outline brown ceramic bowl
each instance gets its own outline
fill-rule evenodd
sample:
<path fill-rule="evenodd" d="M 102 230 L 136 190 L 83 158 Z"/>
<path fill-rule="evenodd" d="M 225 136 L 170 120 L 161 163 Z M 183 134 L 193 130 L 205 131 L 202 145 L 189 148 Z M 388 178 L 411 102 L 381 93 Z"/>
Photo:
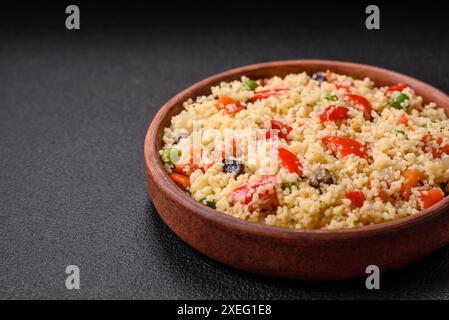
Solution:
<path fill-rule="evenodd" d="M 243 270 L 269 276 L 313 280 L 335 280 L 352 278 L 364 275 L 367 265 L 376 265 L 383 271 L 400 268 L 434 251 L 449 242 L 449 197 L 432 207 L 412 216 L 391 222 L 354 229 L 331 230 L 296 230 L 271 226 L 242 220 L 224 214 L 197 203 L 172 182 L 160 161 L 158 151 L 161 147 L 164 127 L 169 125 L 171 117 L 179 113 L 185 100 L 210 93 L 210 87 L 216 85 L 220 82 L 238 79 L 243 75 L 253 78 L 270 77 L 275 75 L 283 76 L 289 73 L 305 71 L 309 73 L 329 69 L 335 72 L 347 74 L 357 78 L 369 77 L 378 85 L 391 85 L 399 83 L 407 83 L 426 101 L 434 101 L 449 113 L 449 97 L 437 89 L 412 77 L 377 67 L 353 63 L 321 60 L 293 60 L 265 63 L 247 66 L 227 71 L 198 82 L 175 96 L 162 107 L 152 121 L 145 138 L 144 155 L 148 187 L 154 205 L 165 222 L 177 235 L 193 247 L 204 254 L 227 265 Z"/>

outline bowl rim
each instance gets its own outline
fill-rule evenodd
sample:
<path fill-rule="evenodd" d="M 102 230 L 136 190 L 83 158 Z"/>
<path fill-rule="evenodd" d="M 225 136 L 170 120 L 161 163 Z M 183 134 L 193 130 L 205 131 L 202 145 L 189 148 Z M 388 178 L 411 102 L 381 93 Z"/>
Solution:
<path fill-rule="evenodd" d="M 402 73 L 383 68 L 365 64 L 343 61 L 315 59 L 299 59 L 295 60 L 283 60 L 258 63 L 235 68 L 204 78 L 178 93 L 164 104 L 152 119 L 147 131 L 144 144 L 144 157 L 146 174 L 153 177 L 156 184 L 172 201 L 179 202 L 187 209 L 216 225 L 234 229 L 244 233 L 248 233 L 257 236 L 261 235 L 279 239 L 308 239 L 328 241 L 338 239 L 348 239 L 368 237 L 382 233 L 389 233 L 414 227 L 420 224 L 436 219 L 449 212 L 449 195 L 435 205 L 410 216 L 378 224 L 346 229 L 298 229 L 268 225 L 263 223 L 248 221 L 231 216 L 219 211 L 200 204 L 189 195 L 183 191 L 172 181 L 160 160 L 159 153 L 157 149 L 157 133 L 163 121 L 172 107 L 182 101 L 184 97 L 212 82 L 217 82 L 224 78 L 257 71 L 258 69 L 281 66 L 307 65 L 317 67 L 321 65 L 337 65 L 352 68 L 362 68 L 368 71 L 386 72 L 390 75 L 402 78 L 407 83 L 413 86 L 417 84 L 434 92 L 433 96 L 438 95 L 447 102 L 449 109 L 449 96 L 440 90 L 422 81 Z"/>

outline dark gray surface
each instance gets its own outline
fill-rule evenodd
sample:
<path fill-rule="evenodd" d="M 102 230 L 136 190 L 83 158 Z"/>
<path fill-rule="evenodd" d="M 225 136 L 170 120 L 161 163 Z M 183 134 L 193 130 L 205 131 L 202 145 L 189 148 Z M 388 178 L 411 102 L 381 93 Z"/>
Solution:
<path fill-rule="evenodd" d="M 260 20 L 246 12 L 244 23 L 229 10 L 222 14 L 211 10 L 211 17 L 195 14 L 183 16 L 153 12 L 145 14 L 136 9 L 109 16 L 102 10 L 97 11 L 98 17 L 84 9 L 81 32 L 64 31 L 64 8 L 51 11 L 45 24 L 34 23 L 39 18 L 16 20 L 4 9 L 0 26 L 0 298 L 233 298 L 237 299 L 402 298 L 449 298 L 448 246 L 410 267 L 382 276 L 381 290 L 374 292 L 364 289 L 364 280 L 338 283 L 306 283 L 263 278 L 240 272 L 217 263 L 191 249 L 178 238 L 161 222 L 147 194 L 143 166 L 143 141 L 148 123 L 161 105 L 179 91 L 204 77 L 237 66 L 271 60 L 306 58 L 338 59 L 372 64 L 404 72 L 449 92 L 449 40 L 447 24 L 441 10 L 425 11 L 423 19 L 403 19 L 407 13 L 384 10 L 382 31 L 371 32 L 363 29 L 363 8 L 359 5 L 354 13 L 316 20 L 308 14 L 289 15 L 286 20 L 278 11 L 274 16 L 266 15 Z M 71 263 L 81 268 L 81 290 L 69 292 L 65 287 L 65 267 Z"/>

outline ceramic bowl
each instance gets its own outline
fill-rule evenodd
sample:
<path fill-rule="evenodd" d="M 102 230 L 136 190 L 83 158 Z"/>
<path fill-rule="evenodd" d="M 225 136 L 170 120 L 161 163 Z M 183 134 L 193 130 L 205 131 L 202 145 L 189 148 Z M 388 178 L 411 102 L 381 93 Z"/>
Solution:
<path fill-rule="evenodd" d="M 426 102 L 433 101 L 449 112 L 449 97 L 439 90 L 414 78 L 378 67 L 354 63 L 320 60 L 291 60 L 257 64 L 238 68 L 215 75 L 195 84 L 173 97 L 161 108 L 152 121 L 148 129 L 144 146 L 144 156 L 148 189 L 155 207 L 163 220 L 172 231 L 191 246 L 211 258 L 233 267 L 258 274 L 277 277 L 310 280 L 338 280 L 364 276 L 368 265 L 376 265 L 383 271 L 400 268 L 436 250 L 449 242 L 449 197 L 430 208 L 412 216 L 395 221 L 353 229 L 331 230 L 297 230 L 244 221 L 214 210 L 198 203 L 171 181 L 161 162 L 158 151 L 161 147 L 164 128 L 170 124 L 170 119 L 182 110 L 182 103 L 186 100 L 210 93 L 210 87 L 218 84 L 222 81 L 238 80 L 243 75 L 253 78 L 280 76 L 305 71 L 311 73 L 329 69 L 334 72 L 346 74 L 356 78 L 370 77 L 377 85 L 391 85 L 399 83 L 408 83 Z"/>

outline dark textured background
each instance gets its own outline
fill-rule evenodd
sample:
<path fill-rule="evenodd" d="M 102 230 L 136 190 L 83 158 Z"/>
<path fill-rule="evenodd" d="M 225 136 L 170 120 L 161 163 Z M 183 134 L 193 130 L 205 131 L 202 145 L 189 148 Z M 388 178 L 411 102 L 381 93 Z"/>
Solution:
<path fill-rule="evenodd" d="M 201 12 L 190 6 L 177 7 L 169 3 L 163 8 L 131 2 L 113 4 L 81 4 L 81 31 L 67 31 L 64 27 L 64 4 L 41 3 L 2 6 L 0 17 L 0 298 L 195 298 L 276 299 L 283 298 L 308 299 L 333 298 L 449 298 L 449 246 L 401 271 L 383 275 L 379 292 L 366 291 L 363 280 L 338 283 L 305 283 L 264 278 L 240 272 L 217 263 L 193 250 L 176 237 L 160 220 L 147 194 L 143 166 L 143 143 L 147 125 L 161 105 L 180 90 L 205 77 L 233 67 L 270 60 L 309 58 L 339 59 L 373 64 L 407 73 L 449 92 L 449 29 L 442 5 L 427 1 L 426 5 L 407 3 L 407 9 L 381 4 L 381 31 L 364 30 L 364 4 L 346 1 L 344 7 L 330 4 L 299 6 L 286 3 L 232 2 L 225 9 L 209 3 Z M 65 287 L 65 267 L 71 263 L 81 268 L 81 291 L 68 291 Z"/>

